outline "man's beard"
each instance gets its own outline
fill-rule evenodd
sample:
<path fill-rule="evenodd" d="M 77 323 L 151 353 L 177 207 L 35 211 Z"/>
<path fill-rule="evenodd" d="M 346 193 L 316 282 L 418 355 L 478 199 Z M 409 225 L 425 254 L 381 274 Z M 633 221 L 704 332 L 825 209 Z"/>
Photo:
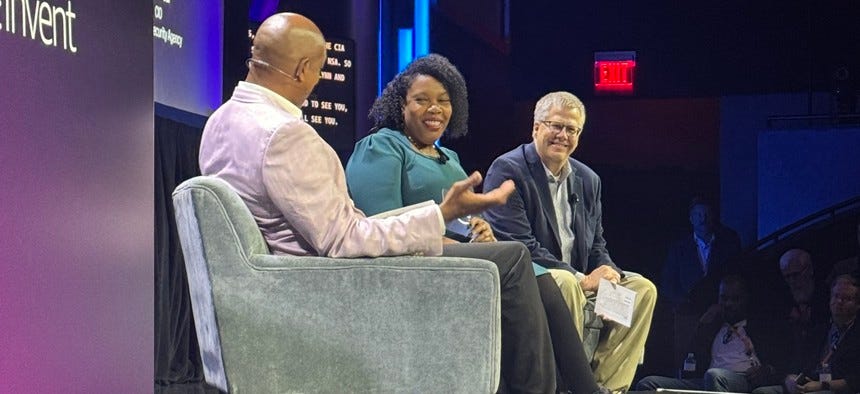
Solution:
<path fill-rule="evenodd" d="M 795 302 L 799 304 L 809 304 L 811 301 L 812 295 L 814 291 L 814 287 L 810 285 L 803 285 L 798 287 L 792 291 Z"/>

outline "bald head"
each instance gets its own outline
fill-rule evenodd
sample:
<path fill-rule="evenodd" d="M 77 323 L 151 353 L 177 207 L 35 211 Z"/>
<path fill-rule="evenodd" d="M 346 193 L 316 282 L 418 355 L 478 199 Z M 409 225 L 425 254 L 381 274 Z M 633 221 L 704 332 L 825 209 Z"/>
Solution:
<path fill-rule="evenodd" d="M 325 42 L 321 31 L 311 20 L 301 15 L 292 13 L 280 13 L 267 18 L 260 26 L 254 38 L 251 50 L 252 57 L 262 60 L 281 68 L 296 64 L 302 58 L 319 56 L 320 51 L 324 50 Z"/>
<path fill-rule="evenodd" d="M 248 81 L 262 85 L 279 93 L 294 103 L 304 101 L 319 79 L 319 73 L 325 60 L 325 40 L 321 31 L 310 19 L 296 13 L 280 13 L 267 18 L 260 26 L 254 38 L 251 50 L 251 57 L 264 63 L 251 62 Z"/>
<path fill-rule="evenodd" d="M 801 249 L 791 249 L 782 255 L 779 262 L 782 275 L 790 290 L 796 303 L 801 304 L 808 304 L 811 300 L 812 294 L 814 290 L 814 269 L 810 254 L 806 251 Z"/>

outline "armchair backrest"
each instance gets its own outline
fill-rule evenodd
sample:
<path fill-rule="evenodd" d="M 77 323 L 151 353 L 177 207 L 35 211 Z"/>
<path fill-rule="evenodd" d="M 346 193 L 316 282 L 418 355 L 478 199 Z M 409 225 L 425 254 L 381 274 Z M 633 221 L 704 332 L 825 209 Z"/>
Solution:
<path fill-rule="evenodd" d="M 226 392 L 228 387 L 215 311 L 210 270 L 216 270 L 219 275 L 230 275 L 232 270 L 242 269 L 235 262 L 248 262 L 249 255 L 258 254 L 269 254 L 268 247 L 246 205 L 225 181 L 214 177 L 200 176 L 188 180 L 179 185 L 173 193 L 176 221 L 184 255 L 197 333 L 206 380 L 210 384 Z"/>

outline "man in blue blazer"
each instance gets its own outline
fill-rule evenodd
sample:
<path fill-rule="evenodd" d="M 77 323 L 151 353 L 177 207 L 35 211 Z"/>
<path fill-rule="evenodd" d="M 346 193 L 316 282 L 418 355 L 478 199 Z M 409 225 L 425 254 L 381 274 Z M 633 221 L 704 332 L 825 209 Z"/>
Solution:
<path fill-rule="evenodd" d="M 594 355 L 592 366 L 597 382 L 614 391 L 625 391 L 629 388 L 642 355 L 656 300 L 656 288 L 649 280 L 639 275 L 622 271 L 610 258 L 603 235 L 600 177 L 584 164 L 570 157 L 577 146 L 585 120 L 585 107 L 577 97 L 567 92 L 553 92 L 541 98 L 535 106 L 532 143 L 522 145 L 496 159 L 487 173 L 483 187 L 492 189 L 508 179 L 515 181 L 516 189 L 505 204 L 485 211 L 486 218 L 493 226 L 497 238 L 522 242 L 530 249 L 534 261 L 550 270 L 561 288 L 573 288 L 578 296 L 567 299 L 581 335 L 582 308 L 596 292 L 601 278 L 619 284 L 637 292 L 631 328 L 608 322 Z"/>
<path fill-rule="evenodd" d="M 720 278 L 730 273 L 736 273 L 740 270 L 735 261 L 741 250 L 741 243 L 737 233 L 719 222 L 712 203 L 705 199 L 698 197 L 693 199 L 689 206 L 689 221 L 693 231 L 683 233 L 670 245 L 662 272 L 660 287 L 661 300 L 668 301 L 676 312 L 698 316 L 717 301 L 716 295 Z"/>

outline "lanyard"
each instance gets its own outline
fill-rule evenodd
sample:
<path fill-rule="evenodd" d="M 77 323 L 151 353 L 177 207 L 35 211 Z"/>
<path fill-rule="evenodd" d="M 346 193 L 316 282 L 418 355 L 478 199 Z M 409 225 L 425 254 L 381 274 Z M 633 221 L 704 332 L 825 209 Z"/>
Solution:
<path fill-rule="evenodd" d="M 835 331 L 832 335 L 831 344 L 827 352 L 820 362 L 820 365 L 828 364 L 830 359 L 840 343 L 844 336 L 834 324 Z M 844 331 L 846 334 L 853 326 L 855 321 L 852 321 Z"/>
<path fill-rule="evenodd" d="M 728 343 L 730 339 L 732 334 L 736 335 L 744 344 L 745 350 L 746 355 L 750 357 L 751 364 L 754 366 L 760 365 L 760 362 L 755 352 L 755 349 L 750 338 L 746 335 L 742 334 L 739 330 L 735 325 L 729 325 L 729 329 L 725 338 L 723 342 Z"/>

